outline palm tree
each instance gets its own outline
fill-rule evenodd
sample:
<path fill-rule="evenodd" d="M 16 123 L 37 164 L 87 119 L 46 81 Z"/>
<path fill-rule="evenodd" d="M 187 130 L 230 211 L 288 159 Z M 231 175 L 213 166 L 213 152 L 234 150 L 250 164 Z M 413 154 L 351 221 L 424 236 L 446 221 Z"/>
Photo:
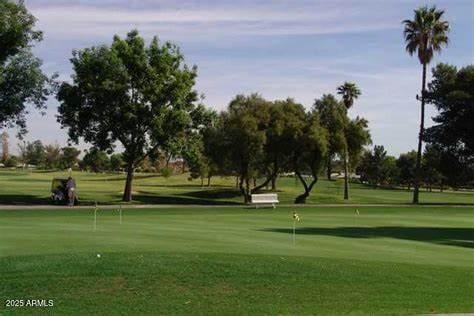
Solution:
<path fill-rule="evenodd" d="M 347 110 L 351 108 L 354 102 L 354 100 L 358 98 L 361 94 L 361 92 L 357 86 L 353 83 L 349 82 L 345 82 L 345 83 L 337 88 L 337 93 L 342 96 L 343 103 Z M 348 145 L 346 140 L 345 143 L 343 155 L 344 163 L 344 199 L 347 200 L 349 199 L 348 174 L 349 172 L 348 151 Z M 346 130 L 344 134 L 346 135 Z"/>
<path fill-rule="evenodd" d="M 425 6 L 414 11 L 414 16 L 413 20 L 404 20 L 404 36 L 406 44 L 406 51 L 411 55 L 417 54 L 423 69 L 422 72 L 421 109 L 421 116 L 420 129 L 418 139 L 418 146 L 416 162 L 416 167 L 414 188 L 413 203 L 419 203 L 419 188 L 421 173 L 421 167 L 420 169 L 422 150 L 422 144 L 424 129 L 425 103 L 426 81 L 426 70 L 427 66 L 431 61 L 435 52 L 440 52 L 443 46 L 448 44 L 449 23 L 442 20 L 444 10 L 437 10 L 435 6 L 429 8 Z"/>

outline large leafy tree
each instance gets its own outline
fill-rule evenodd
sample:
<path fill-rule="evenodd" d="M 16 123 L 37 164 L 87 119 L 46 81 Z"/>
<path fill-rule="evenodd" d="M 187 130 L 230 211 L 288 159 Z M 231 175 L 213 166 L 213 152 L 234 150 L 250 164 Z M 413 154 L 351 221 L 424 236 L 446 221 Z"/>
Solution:
<path fill-rule="evenodd" d="M 45 148 L 43 144 L 40 140 L 36 140 L 32 142 L 24 142 L 23 144 L 19 144 L 20 155 L 23 163 L 26 165 L 33 165 L 38 166 L 43 164 L 45 157 Z"/>
<path fill-rule="evenodd" d="M 354 105 L 354 100 L 358 98 L 361 94 L 361 92 L 355 83 L 347 82 L 337 88 L 337 93 L 342 96 L 342 101 L 346 109 L 348 110 Z M 349 200 L 349 182 L 348 184 L 349 178 L 349 145 L 347 141 L 348 135 L 348 130 L 345 126 L 344 130 L 344 134 L 346 139 L 343 150 L 344 179 L 344 199 Z"/>
<path fill-rule="evenodd" d="M 246 203 L 250 201 L 251 187 L 251 180 L 256 177 L 264 160 L 265 153 L 264 148 L 266 141 L 266 134 L 265 130 L 268 125 L 270 116 L 269 111 L 270 103 L 257 94 L 253 94 L 248 96 L 240 95 L 236 96 L 229 104 L 227 111 L 221 113 L 216 127 L 213 131 L 209 131 L 206 136 L 207 140 L 219 157 L 214 156 L 214 160 L 220 167 L 224 174 L 236 174 L 239 178 L 239 183 L 238 185 Z"/>
<path fill-rule="evenodd" d="M 209 129 L 213 129 L 217 122 L 218 116 L 214 110 L 208 109 L 201 105 L 200 104 L 192 114 L 193 120 L 197 128 L 189 131 L 185 137 L 180 153 L 180 155 L 184 160 L 189 169 L 191 178 L 201 178 L 201 185 L 203 185 L 205 177 L 207 179 L 207 186 L 210 186 L 211 177 L 218 173 L 218 167 L 211 157 L 206 149 L 205 137 Z"/>
<path fill-rule="evenodd" d="M 34 30 L 36 20 L 34 16 L 29 13 L 22 1 L 0 0 L 0 128 L 18 127 L 20 136 L 26 133 L 26 123 L 27 105 L 31 104 L 40 110 L 44 110 L 47 96 L 52 93 L 53 81 L 41 72 L 41 61 L 31 53 L 31 48 L 34 43 L 42 39 L 42 32 Z"/>
<path fill-rule="evenodd" d="M 426 76 L 427 66 L 431 61 L 435 52 L 440 52 L 443 46 L 448 44 L 449 23 L 443 19 L 444 11 L 436 9 L 436 6 L 430 7 L 424 6 L 415 10 L 413 20 L 404 20 L 404 34 L 406 45 L 406 51 L 411 55 L 417 55 L 422 68 L 421 106 L 420 128 L 419 133 L 416 166 L 416 170 L 413 199 L 413 203 L 419 203 L 419 186 L 421 175 L 421 166 L 422 146 L 424 130 L 425 105 L 426 89 Z"/>
<path fill-rule="evenodd" d="M 456 187 L 474 182 L 474 69 L 473 65 L 467 66 L 458 70 L 455 66 L 444 64 L 438 64 L 433 70 L 433 79 L 429 85 L 425 100 L 436 107 L 439 112 L 433 119 L 435 124 L 426 130 L 425 138 L 432 150 L 439 152 L 439 170 L 449 185 Z"/>
<path fill-rule="evenodd" d="M 388 155 L 384 147 L 384 146 L 375 145 L 373 150 L 365 152 L 361 160 L 361 162 L 357 170 L 361 176 L 361 180 L 369 183 L 375 186 L 380 185 L 393 184 L 398 177 L 398 170 L 396 164 L 396 159 L 393 157 Z"/>
<path fill-rule="evenodd" d="M 102 45 L 73 52 L 72 62 L 74 72 L 72 84 L 64 82 L 61 86 L 57 97 L 60 103 L 58 120 L 68 131 L 70 139 L 76 142 L 81 138 L 102 150 L 112 151 L 118 141 L 124 148 L 123 158 L 126 164 L 127 175 L 123 197 L 123 201 L 131 201 L 132 183 L 134 171 L 138 164 L 165 144 L 170 143 L 172 139 L 180 137 L 187 130 L 194 127 L 191 113 L 195 110 L 197 94 L 194 88 L 196 75 L 196 67 L 190 68 L 184 64 L 184 58 L 177 46 L 168 42 L 160 44 L 157 37 L 153 38 L 150 45 L 146 46 L 144 40 L 136 31 L 131 31 L 124 40 L 116 35 L 111 46 Z"/>
<path fill-rule="evenodd" d="M 345 126 L 347 120 L 345 111 L 342 104 L 331 94 L 325 94 L 320 99 L 316 99 L 313 108 L 319 113 L 321 125 L 328 130 L 328 148 L 326 172 L 327 172 L 327 179 L 331 181 L 332 163 L 335 155 L 343 153 L 345 142 L 344 126 Z"/>
<path fill-rule="evenodd" d="M 295 203 L 305 203 L 311 192 L 314 186 L 319 181 L 319 174 L 327 158 L 328 144 L 328 131 L 321 125 L 318 112 L 314 111 L 305 113 L 300 122 L 296 122 L 293 136 L 293 142 L 288 144 L 292 150 L 291 157 L 292 166 L 296 176 L 303 186 L 304 192 L 295 199 Z"/>
<path fill-rule="evenodd" d="M 400 154 L 396 162 L 397 167 L 399 170 L 399 176 L 398 180 L 399 184 L 407 186 L 409 191 L 414 181 L 415 177 L 416 161 L 416 155 L 417 155 L 416 151 L 408 151 L 410 152 Z"/>
<path fill-rule="evenodd" d="M 66 146 L 68 147 L 63 147 L 61 150 L 61 157 L 60 166 L 65 169 L 74 167 L 78 164 L 79 160 L 78 156 L 79 156 L 81 152 L 82 151 L 72 146 Z"/>
<path fill-rule="evenodd" d="M 357 116 L 355 119 L 349 120 L 346 126 L 345 130 L 349 160 L 349 173 L 356 168 L 360 161 L 362 153 L 363 153 L 364 147 L 372 143 L 370 132 L 368 128 L 368 121 L 364 118 Z"/>
<path fill-rule="evenodd" d="M 92 147 L 87 151 L 82 160 L 82 167 L 86 169 L 96 173 L 100 172 L 104 172 L 110 168 L 110 160 L 106 152 L 101 150 L 96 147 Z"/>
<path fill-rule="evenodd" d="M 276 179 L 280 173 L 285 172 L 292 171 L 291 160 L 292 149 L 291 147 L 295 142 L 295 138 L 302 132 L 301 128 L 304 125 L 300 123 L 304 121 L 305 113 L 303 105 L 296 103 L 293 99 L 289 98 L 285 100 L 278 100 L 273 102 L 269 109 L 270 118 L 266 127 L 265 132 L 266 139 L 264 147 L 264 155 L 263 160 L 260 166 L 260 173 L 265 176 L 265 181 L 253 189 L 253 193 L 272 183 L 272 190 L 276 190 Z"/>
<path fill-rule="evenodd" d="M 422 162 L 423 180 L 428 187 L 431 193 L 434 184 L 438 184 L 441 191 L 443 187 L 444 178 L 441 171 L 442 170 L 441 165 L 443 153 L 435 146 L 428 144 L 425 148 Z"/>
<path fill-rule="evenodd" d="M 61 158 L 61 149 L 58 144 L 49 144 L 44 146 L 44 157 L 42 165 L 45 169 L 54 169 L 59 167 L 60 166 Z"/>

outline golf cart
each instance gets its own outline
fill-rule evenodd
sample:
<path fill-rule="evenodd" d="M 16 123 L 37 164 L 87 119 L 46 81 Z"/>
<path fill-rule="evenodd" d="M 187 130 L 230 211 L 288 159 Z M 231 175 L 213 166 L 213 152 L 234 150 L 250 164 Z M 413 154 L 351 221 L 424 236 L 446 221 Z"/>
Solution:
<path fill-rule="evenodd" d="M 54 204 L 68 204 L 68 197 L 67 186 L 68 178 L 53 178 L 51 186 L 51 199 Z M 77 192 L 74 198 L 74 205 L 78 204 Z"/>

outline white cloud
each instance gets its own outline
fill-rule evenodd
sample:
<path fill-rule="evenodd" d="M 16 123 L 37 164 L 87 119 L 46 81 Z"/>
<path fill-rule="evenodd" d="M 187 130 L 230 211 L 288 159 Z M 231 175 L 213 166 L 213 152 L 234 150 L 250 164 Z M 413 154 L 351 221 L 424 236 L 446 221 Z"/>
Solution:
<path fill-rule="evenodd" d="M 325 7 L 316 7 L 309 10 L 290 8 L 283 9 L 273 6 L 261 7 L 223 7 L 218 5 L 205 8 L 180 9 L 167 7 L 163 8 L 134 9 L 126 8 L 80 6 L 74 5 L 70 6 L 60 5 L 61 6 L 32 7 L 33 14 L 39 19 L 38 27 L 52 34 L 64 36 L 109 36 L 114 33 L 123 33 L 128 31 L 132 28 L 138 28 L 145 34 L 165 34 L 176 39 L 202 37 L 246 35 L 324 34 L 356 32 L 398 27 L 398 20 L 392 20 L 382 16 L 366 19 L 369 12 L 357 10 L 349 6 L 343 10 L 339 8 Z"/>

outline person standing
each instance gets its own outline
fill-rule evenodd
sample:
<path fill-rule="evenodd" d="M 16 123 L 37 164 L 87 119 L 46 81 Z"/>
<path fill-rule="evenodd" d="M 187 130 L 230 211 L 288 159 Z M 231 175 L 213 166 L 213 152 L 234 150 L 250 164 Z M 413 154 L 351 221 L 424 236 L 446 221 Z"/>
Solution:
<path fill-rule="evenodd" d="M 71 177 L 69 177 L 67 183 L 66 182 L 66 187 L 68 199 L 68 206 L 74 206 L 76 196 L 75 192 L 76 188 L 76 185 L 74 179 Z"/>

